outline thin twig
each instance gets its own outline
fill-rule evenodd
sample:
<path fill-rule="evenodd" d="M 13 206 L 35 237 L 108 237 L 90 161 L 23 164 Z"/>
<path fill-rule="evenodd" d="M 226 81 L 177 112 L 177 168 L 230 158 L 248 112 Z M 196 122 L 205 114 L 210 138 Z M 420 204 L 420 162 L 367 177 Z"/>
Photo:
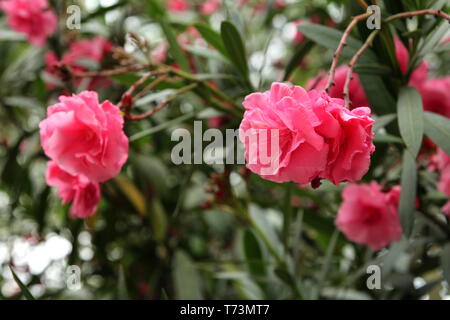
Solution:
<path fill-rule="evenodd" d="M 330 87 L 334 85 L 334 79 L 335 73 L 339 60 L 341 54 L 347 44 L 347 40 L 352 30 L 357 24 L 360 21 L 369 17 L 374 13 L 365 13 L 354 17 L 351 22 L 347 27 L 334 54 L 333 57 L 331 68 L 330 68 L 328 81 L 325 89 L 328 94 Z"/>
<path fill-rule="evenodd" d="M 384 20 L 384 23 L 389 23 L 395 20 L 400 19 L 413 17 L 415 16 L 432 15 L 443 18 L 450 22 L 450 15 L 447 14 L 440 10 L 436 10 L 428 9 L 427 10 L 423 10 L 407 12 L 400 13 L 393 15 L 389 17 Z"/>
<path fill-rule="evenodd" d="M 90 72 L 79 71 L 71 70 L 71 75 L 75 77 L 97 77 L 99 76 L 103 77 L 107 77 L 121 74 L 134 71 L 140 71 L 146 69 L 150 67 L 150 65 L 143 64 L 139 64 L 137 65 L 132 65 L 119 68 L 111 70 L 96 71 Z"/>
<path fill-rule="evenodd" d="M 362 9 L 367 10 L 368 6 L 368 4 L 363 0 L 356 0 L 361 7 Z"/>
<path fill-rule="evenodd" d="M 171 95 L 165 99 L 154 108 L 151 110 L 142 114 L 138 115 L 129 114 L 125 114 L 125 118 L 128 120 L 132 120 L 133 121 L 137 120 L 141 120 L 153 115 L 154 114 L 160 110 L 166 105 L 180 95 L 189 91 L 193 89 L 199 85 L 197 83 L 193 83 L 191 84 L 186 86 L 176 91 Z"/>
<path fill-rule="evenodd" d="M 157 85 L 165 81 L 168 77 L 167 75 L 162 75 L 162 76 L 153 81 L 145 87 L 138 93 L 133 97 L 134 102 L 146 94 L 150 91 L 154 89 Z"/>
<path fill-rule="evenodd" d="M 353 70 L 359 58 L 361 57 L 365 50 L 366 50 L 372 45 L 373 41 L 376 36 L 380 31 L 381 30 L 374 30 L 368 37 L 365 42 L 352 58 L 348 65 L 348 67 L 346 79 L 344 86 L 343 93 L 345 103 L 345 107 L 348 108 L 351 106 L 350 95 L 350 83 L 353 78 Z"/>

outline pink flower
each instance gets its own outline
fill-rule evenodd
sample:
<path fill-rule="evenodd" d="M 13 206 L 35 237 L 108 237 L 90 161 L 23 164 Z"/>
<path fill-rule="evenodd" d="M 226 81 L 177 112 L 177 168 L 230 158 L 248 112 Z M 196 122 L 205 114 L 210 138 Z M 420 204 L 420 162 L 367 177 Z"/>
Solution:
<path fill-rule="evenodd" d="M 364 90 L 360 82 L 359 77 L 356 73 L 352 73 L 353 79 L 350 83 L 350 87 L 349 89 L 350 95 L 350 99 L 352 103 L 352 108 L 355 108 L 369 105 L 369 103 Z M 338 67 L 336 70 L 334 81 L 335 85 L 330 88 L 330 96 L 337 98 L 343 98 L 343 94 L 345 82 L 347 77 L 347 74 L 349 67 L 346 65 Z M 307 88 L 319 90 L 325 90 L 328 79 L 326 76 L 321 78 L 314 78 L 309 80 L 307 84 Z"/>
<path fill-rule="evenodd" d="M 158 44 L 151 52 L 151 56 L 154 62 L 158 64 L 163 63 L 166 61 L 168 53 L 169 46 L 168 46 L 167 42 L 164 41 L 159 43 Z"/>
<path fill-rule="evenodd" d="M 106 39 L 101 36 L 97 36 L 93 38 L 77 41 L 70 44 L 68 52 L 63 56 L 63 62 L 70 65 L 79 65 L 81 60 L 88 59 L 97 62 L 101 62 L 106 54 L 111 52 L 113 49 L 113 45 Z"/>
<path fill-rule="evenodd" d="M 370 156 L 374 151 L 372 127 L 373 121 L 370 117 L 370 108 L 357 108 L 352 111 L 345 109 L 343 100 L 330 98 L 324 91 L 320 93 L 315 90 L 308 92 L 299 86 L 290 86 L 280 83 L 274 83 L 269 91 L 262 93 L 254 93 L 247 96 L 243 104 L 246 109 L 240 128 L 240 139 L 245 147 L 245 155 L 249 169 L 266 179 L 278 182 L 294 181 L 299 184 L 304 184 L 324 178 L 329 180 L 335 184 L 346 181 L 357 181 L 367 172 L 370 162 Z M 269 140 L 277 133 L 279 137 L 278 141 Z M 272 160 L 269 165 L 266 156 Z"/>
<path fill-rule="evenodd" d="M 57 27 L 57 19 L 53 11 L 49 10 L 49 8 L 47 0 L 7 0 L 3 1 L 0 1 L 0 9 L 4 10 L 8 16 L 7 22 L 11 29 L 17 32 L 25 34 L 30 43 L 37 46 L 43 46 L 49 36 L 55 32 Z"/>
<path fill-rule="evenodd" d="M 294 36 L 292 40 L 293 44 L 296 45 L 297 45 L 303 42 L 305 38 L 305 36 L 299 31 L 298 26 L 306 22 L 303 20 L 296 20 L 291 23 L 294 29 Z"/>
<path fill-rule="evenodd" d="M 275 0 L 275 1 L 274 5 L 275 9 L 280 10 L 284 9 L 287 5 L 285 0 Z"/>
<path fill-rule="evenodd" d="M 439 114 L 448 118 L 450 118 L 450 77 L 441 78 L 431 79 L 425 81 L 418 85 L 417 88 L 420 93 L 422 97 L 423 105 L 425 110 Z"/>
<path fill-rule="evenodd" d="M 437 185 L 437 188 L 446 195 L 450 197 L 450 156 L 443 151 L 442 149 L 438 149 L 435 159 L 436 166 L 440 174 L 440 179 Z M 450 217 L 450 201 L 441 209 L 445 214 Z"/>
<path fill-rule="evenodd" d="M 185 0 L 169 0 L 168 4 L 168 8 L 170 11 L 177 12 L 181 12 L 189 10 L 189 5 L 187 1 Z"/>
<path fill-rule="evenodd" d="M 397 59 L 402 73 L 405 74 L 407 73 L 410 60 L 409 53 L 407 49 L 399 39 L 395 37 L 394 41 L 396 52 Z M 427 80 L 428 76 L 428 65 L 426 62 L 422 62 L 412 73 L 410 79 L 409 84 L 417 88 L 423 82 Z"/>
<path fill-rule="evenodd" d="M 113 51 L 113 44 L 101 36 L 96 36 L 95 38 L 78 41 L 71 44 L 67 52 L 62 57 L 60 61 L 54 52 L 47 52 L 45 56 L 46 72 L 59 80 L 59 68 L 63 65 L 68 66 L 72 69 L 78 71 L 84 71 L 88 69 L 83 64 L 83 60 L 89 60 L 100 64 L 107 55 Z M 109 87 L 110 82 L 107 78 L 95 77 L 88 87 L 93 90 L 97 87 Z M 47 87 L 51 89 L 55 87 L 53 83 L 47 83 Z M 80 83 L 80 78 L 76 80 Z"/>
<path fill-rule="evenodd" d="M 93 182 L 103 182 L 113 177 L 119 173 L 128 156 L 128 139 L 123 131 L 123 118 L 118 107 L 107 100 L 99 104 L 97 92 L 85 91 L 79 94 L 68 97 L 64 96 L 59 96 L 59 103 L 49 107 L 47 111 L 47 118 L 40 123 L 41 143 L 46 154 L 63 170 L 74 176 L 82 175 Z"/>
<path fill-rule="evenodd" d="M 353 73 L 353 79 L 350 84 L 350 99 L 352 103 L 352 108 L 355 108 L 363 106 L 368 106 L 369 104 L 367 97 L 357 74 Z M 347 77 L 348 65 L 337 67 L 334 80 L 335 86 L 330 87 L 330 96 L 336 98 L 343 98 L 343 93 L 344 85 Z M 428 66 L 426 62 L 422 62 L 412 73 L 410 79 L 409 84 L 415 87 L 420 91 L 423 84 L 426 80 L 428 76 Z M 395 44 L 397 59 L 399 63 L 400 69 L 403 74 L 407 72 L 409 61 L 409 55 L 408 51 L 401 41 L 397 38 L 395 38 Z M 307 88 L 313 88 L 319 90 L 325 90 L 327 82 L 327 77 L 320 78 L 316 77 L 317 78 L 310 79 L 307 84 Z"/>
<path fill-rule="evenodd" d="M 210 15 L 214 13 L 220 8 L 221 4 L 221 0 L 207 0 L 201 5 L 200 10 L 201 14 L 206 15 Z"/>
<path fill-rule="evenodd" d="M 402 230 L 397 210 L 400 194 L 400 187 L 396 186 L 388 192 L 383 192 L 380 186 L 375 181 L 370 184 L 360 185 L 354 184 L 350 184 L 346 186 L 343 192 L 343 202 L 340 207 L 335 221 L 337 228 L 345 234 L 348 239 L 355 242 L 369 246 L 373 250 L 379 250 L 390 244 L 391 242 L 400 240 Z"/>
<path fill-rule="evenodd" d="M 100 187 L 98 183 L 92 183 L 83 175 L 74 176 L 61 169 L 54 161 L 49 161 L 47 165 L 46 177 L 46 181 L 48 185 L 57 187 L 57 194 L 62 200 L 62 202 L 66 204 L 72 202 L 73 203 L 70 209 L 70 213 L 72 217 L 85 218 L 92 215 L 96 211 L 100 198 Z"/>
<path fill-rule="evenodd" d="M 411 75 L 409 84 L 416 88 L 419 92 L 421 94 L 424 110 L 433 112 L 441 115 L 450 118 L 450 77 L 432 79 L 428 79 L 428 64 L 424 62 L 419 65 L 419 66 Z M 401 41 L 396 38 L 395 40 L 397 56 L 402 72 L 406 74 L 409 61 L 409 53 Z"/>

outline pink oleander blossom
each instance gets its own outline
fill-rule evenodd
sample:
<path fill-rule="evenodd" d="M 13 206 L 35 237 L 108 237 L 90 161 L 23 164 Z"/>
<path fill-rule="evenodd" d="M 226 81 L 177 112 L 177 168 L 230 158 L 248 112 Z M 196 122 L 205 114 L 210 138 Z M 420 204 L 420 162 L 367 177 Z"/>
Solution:
<path fill-rule="evenodd" d="M 221 0 L 207 0 L 200 6 L 200 10 L 201 14 L 206 15 L 210 15 L 214 13 L 219 9 L 220 9 L 221 4 Z"/>
<path fill-rule="evenodd" d="M 370 162 L 370 156 L 374 151 L 372 127 L 373 121 L 370 117 L 370 109 L 364 107 L 355 109 L 351 111 L 345 108 L 343 100 L 331 98 L 324 92 L 308 91 L 299 86 L 291 86 L 281 83 L 273 83 L 270 90 L 262 93 L 255 93 L 248 95 L 243 103 L 246 110 L 240 126 L 240 138 L 245 147 L 245 156 L 248 168 L 266 179 L 278 182 L 292 181 L 302 185 L 322 179 L 328 179 L 335 184 L 346 181 L 357 181 L 367 172 Z M 278 141 L 273 142 L 269 137 L 274 133 L 278 133 Z M 267 154 L 273 161 L 270 165 L 262 156 Z M 267 132 L 261 134 L 261 128 Z M 275 149 L 273 143 L 278 143 Z"/>
<path fill-rule="evenodd" d="M 99 183 L 92 183 L 89 179 L 82 175 L 72 175 L 62 169 L 53 161 L 49 161 L 47 165 L 46 177 L 46 181 L 49 186 L 57 187 L 57 193 L 64 204 L 73 202 L 70 208 L 70 214 L 72 217 L 85 218 L 94 214 L 97 208 L 97 206 L 100 200 L 100 188 Z"/>
<path fill-rule="evenodd" d="M 27 39 L 32 45 L 39 46 L 43 46 L 47 40 L 57 29 L 57 18 L 54 12 L 49 7 L 47 0 L 5 0 L 0 2 L 0 8 L 8 15 L 7 23 L 12 30 L 26 35 Z"/>
<path fill-rule="evenodd" d="M 123 130 L 123 118 L 118 107 L 107 100 L 99 104 L 97 92 L 85 91 L 76 95 L 59 97 L 59 103 L 49 107 L 47 111 L 47 118 L 40 122 L 40 129 L 41 143 L 45 153 L 50 158 L 63 170 L 74 176 L 82 175 L 93 182 L 102 182 L 112 178 L 118 174 L 128 157 L 128 140 Z"/>
<path fill-rule="evenodd" d="M 59 60 L 54 52 L 50 51 L 46 53 L 45 57 L 46 73 L 61 81 L 59 73 L 62 66 L 70 67 L 73 71 L 86 71 L 87 69 L 85 61 L 90 61 L 100 65 L 107 56 L 111 54 L 113 47 L 112 43 L 106 39 L 100 36 L 93 37 L 95 38 L 82 40 L 71 43 L 66 53 L 64 53 L 60 60 Z M 94 77 L 89 85 L 89 89 L 92 90 L 99 87 L 108 87 L 110 84 L 110 80 L 102 77 Z M 46 83 L 47 87 L 51 89 L 55 88 L 54 83 Z M 74 79 L 76 85 L 80 84 L 81 79 Z"/>
<path fill-rule="evenodd" d="M 190 8 L 189 4 L 187 0 L 169 0 L 167 6 L 168 6 L 168 10 L 174 12 L 183 12 L 189 10 Z"/>
<path fill-rule="evenodd" d="M 357 243 L 367 245 L 373 250 L 379 250 L 389 245 L 391 242 L 400 240 L 402 231 L 398 214 L 398 204 L 400 196 L 400 187 L 396 186 L 388 192 L 383 192 L 380 186 L 375 182 L 368 184 L 350 184 L 345 187 L 343 193 L 343 202 L 339 209 L 335 223 L 338 229 L 343 232 L 348 239 Z"/>

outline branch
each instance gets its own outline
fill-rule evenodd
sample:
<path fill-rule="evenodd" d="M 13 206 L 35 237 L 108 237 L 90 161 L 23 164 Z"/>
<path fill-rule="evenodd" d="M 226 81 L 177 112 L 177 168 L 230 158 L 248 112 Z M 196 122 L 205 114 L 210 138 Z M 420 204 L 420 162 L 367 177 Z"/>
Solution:
<path fill-rule="evenodd" d="M 346 79 L 344 86 L 343 93 L 345 103 L 345 107 L 348 108 L 351 106 L 350 95 L 350 83 L 353 78 L 353 70 L 357 62 L 364 52 L 366 50 L 372 45 L 374 39 L 380 31 L 381 30 L 374 30 L 368 37 L 363 45 L 356 53 L 351 60 L 348 65 L 348 67 Z"/>
<path fill-rule="evenodd" d="M 368 4 L 363 0 L 356 0 L 361 7 L 362 9 L 367 10 L 368 6 Z"/>
<path fill-rule="evenodd" d="M 335 73 L 339 60 L 339 58 L 344 48 L 347 44 L 347 40 L 352 30 L 356 25 L 360 21 L 369 17 L 374 13 L 364 13 L 353 18 L 351 22 L 347 27 L 334 54 L 332 64 L 329 72 L 329 76 L 325 91 L 328 93 L 331 86 L 335 85 L 334 80 Z"/>
<path fill-rule="evenodd" d="M 153 109 L 149 111 L 139 115 L 127 114 L 125 114 L 125 118 L 128 120 L 132 120 L 132 121 L 145 119 L 146 118 L 152 115 L 160 110 L 166 105 L 180 95 L 189 91 L 193 89 L 199 85 L 197 83 L 193 83 L 191 84 L 186 86 L 180 89 L 179 89 L 160 103 Z"/>
<path fill-rule="evenodd" d="M 144 70 L 150 67 L 150 65 L 142 64 L 138 64 L 136 65 L 132 65 L 115 69 L 111 70 L 89 72 L 70 70 L 71 75 L 75 77 L 96 77 L 100 76 L 103 77 L 107 77 L 121 74 L 134 71 L 139 71 Z"/>
<path fill-rule="evenodd" d="M 146 94 L 150 91 L 154 89 L 156 86 L 162 82 L 163 82 L 169 77 L 166 75 L 162 75 L 162 76 L 153 81 L 145 87 L 138 93 L 133 97 L 133 100 L 136 100 L 140 98 Z"/>
<path fill-rule="evenodd" d="M 450 22 L 450 15 L 447 14 L 440 10 L 436 10 L 428 9 L 427 10 L 423 10 L 407 12 L 400 13 L 393 15 L 389 17 L 384 20 L 384 23 L 389 23 L 395 20 L 400 19 L 413 17 L 415 16 L 432 15 L 443 18 Z"/>

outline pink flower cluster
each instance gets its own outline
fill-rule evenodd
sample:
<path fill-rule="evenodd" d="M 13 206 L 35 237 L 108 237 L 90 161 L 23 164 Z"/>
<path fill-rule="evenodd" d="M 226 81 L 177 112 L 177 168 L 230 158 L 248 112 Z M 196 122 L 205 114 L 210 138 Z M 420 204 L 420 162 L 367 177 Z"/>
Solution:
<path fill-rule="evenodd" d="M 400 186 L 393 187 L 389 192 L 383 192 L 380 185 L 375 182 L 368 184 L 350 184 L 345 187 L 343 193 L 343 201 L 338 212 L 335 223 L 338 229 L 344 233 L 348 239 L 358 243 L 367 245 L 374 250 L 379 250 L 390 244 L 391 242 L 400 240 L 402 231 L 398 214 L 398 206 L 400 195 Z"/>
<path fill-rule="evenodd" d="M 450 118 L 450 77 L 438 79 L 430 79 L 428 76 L 428 63 L 422 62 L 412 73 L 409 82 L 409 84 L 417 89 L 422 96 L 423 104 L 425 110 L 437 113 Z M 363 88 L 357 74 L 353 72 L 353 79 L 350 84 L 350 98 L 353 107 L 368 106 L 369 104 Z M 335 86 L 330 88 L 330 97 L 343 98 L 343 90 L 348 70 L 348 66 L 341 66 L 336 69 L 335 80 Z M 395 43 L 397 59 L 402 73 L 406 74 L 408 68 L 410 57 L 407 49 L 400 40 L 396 38 Z M 314 78 L 309 81 L 306 87 L 310 89 L 324 90 L 327 82 L 327 78 Z"/>
<path fill-rule="evenodd" d="M 0 7 L 8 16 L 7 22 L 10 28 L 15 31 L 26 35 L 28 41 L 32 44 L 38 46 L 43 46 L 49 36 L 50 36 L 56 31 L 57 25 L 57 18 L 53 11 L 49 9 L 49 6 L 47 0 L 5 0 L 0 2 Z"/>
<path fill-rule="evenodd" d="M 113 49 L 112 43 L 100 36 L 94 37 L 96 38 L 78 41 L 71 43 L 66 53 L 59 60 L 54 52 L 47 52 L 45 56 L 46 70 L 47 73 L 59 79 L 60 67 L 63 66 L 67 66 L 76 71 L 85 71 L 88 69 L 83 64 L 83 60 L 89 60 L 97 63 L 101 63 L 107 54 L 111 53 Z M 109 84 L 109 80 L 102 78 L 94 78 L 89 87 L 91 89 L 101 86 L 107 87 Z M 47 83 L 47 87 L 51 89 L 56 86 L 52 83 Z"/>
<path fill-rule="evenodd" d="M 214 13 L 219 9 L 220 9 L 221 4 L 221 0 L 206 0 L 200 5 L 199 12 L 203 15 L 210 15 Z M 190 10 L 191 7 L 188 1 L 189 0 L 169 0 L 167 4 L 168 10 L 174 12 L 184 12 Z"/>
<path fill-rule="evenodd" d="M 40 129 L 41 143 L 45 153 L 51 160 L 48 165 L 46 178 L 49 186 L 58 186 L 58 194 L 66 204 L 72 200 L 71 215 L 82 218 L 93 214 L 100 199 L 100 183 L 110 179 L 117 175 L 128 158 L 128 139 L 123 131 L 123 118 L 118 107 L 107 101 L 99 103 L 97 93 L 88 91 L 69 97 L 61 96 L 58 103 L 48 108 L 47 113 L 47 118 L 40 123 Z"/>
<path fill-rule="evenodd" d="M 438 149 L 435 159 L 437 168 L 440 173 L 440 179 L 437 186 L 440 191 L 446 195 L 450 197 L 450 156 L 443 151 L 442 149 Z M 441 210 L 446 215 L 450 217 L 450 201 L 448 201 Z"/>
<path fill-rule="evenodd" d="M 373 135 L 372 128 L 373 120 L 370 116 L 370 109 L 365 107 L 357 108 L 351 111 L 345 108 L 343 100 L 331 98 L 324 92 L 312 91 L 308 92 L 299 86 L 290 86 L 280 83 L 274 83 L 269 91 L 262 93 L 254 93 L 247 96 L 243 104 L 246 109 L 240 128 L 240 138 L 245 147 L 245 155 L 248 169 L 266 179 L 278 182 L 292 181 L 302 185 L 313 182 L 315 186 L 320 179 L 328 179 L 335 184 L 346 181 L 357 181 L 367 172 L 370 162 L 370 157 L 375 148 L 372 142 Z M 272 154 L 278 164 L 271 173 L 267 175 L 267 168 L 262 158 L 262 150 L 267 148 L 268 141 L 259 137 L 251 140 L 250 136 L 257 133 L 259 129 L 265 129 L 269 132 L 277 131 L 279 136 L 278 147 L 278 154 Z"/>

